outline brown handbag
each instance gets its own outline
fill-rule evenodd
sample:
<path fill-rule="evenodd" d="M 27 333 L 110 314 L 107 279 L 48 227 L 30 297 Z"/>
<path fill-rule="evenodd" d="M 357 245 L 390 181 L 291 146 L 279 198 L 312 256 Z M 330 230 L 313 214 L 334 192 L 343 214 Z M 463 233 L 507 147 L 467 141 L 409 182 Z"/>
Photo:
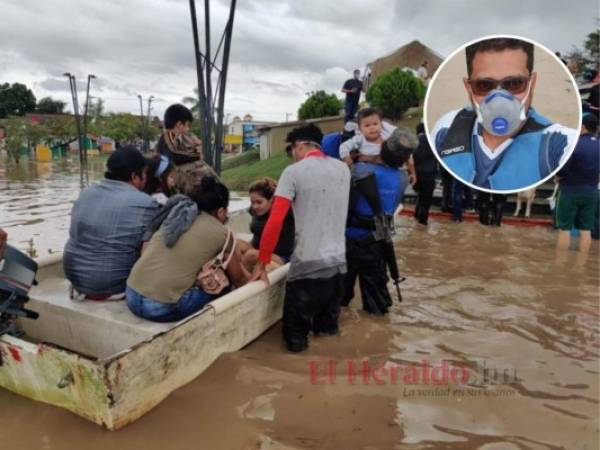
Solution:
<path fill-rule="evenodd" d="M 219 254 L 204 264 L 197 276 L 196 284 L 208 294 L 217 295 L 221 293 L 226 288 L 230 286 L 230 281 L 225 271 L 235 251 L 236 241 L 232 231 L 228 229 L 227 237 L 223 248 Z"/>

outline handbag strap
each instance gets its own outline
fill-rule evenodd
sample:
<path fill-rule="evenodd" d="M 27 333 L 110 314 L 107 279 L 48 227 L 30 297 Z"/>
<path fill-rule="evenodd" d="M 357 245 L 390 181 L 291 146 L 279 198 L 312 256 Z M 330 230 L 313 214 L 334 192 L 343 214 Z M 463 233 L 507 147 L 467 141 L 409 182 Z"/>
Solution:
<path fill-rule="evenodd" d="M 227 234 L 226 240 L 222 250 L 221 251 L 218 256 L 218 260 L 222 261 L 221 265 L 223 269 L 226 269 L 235 251 L 236 243 L 234 236 L 234 234 L 230 228 L 227 228 L 228 233 Z M 227 259 L 223 260 L 225 253 L 228 253 Z M 231 247 L 228 251 L 228 249 L 231 245 Z"/>

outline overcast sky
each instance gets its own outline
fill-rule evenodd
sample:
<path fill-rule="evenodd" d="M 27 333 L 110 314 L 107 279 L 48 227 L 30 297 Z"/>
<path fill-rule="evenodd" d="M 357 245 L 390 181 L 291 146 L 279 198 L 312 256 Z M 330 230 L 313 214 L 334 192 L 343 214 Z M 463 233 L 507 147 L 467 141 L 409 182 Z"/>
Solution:
<path fill-rule="evenodd" d="M 598 0 L 557 1 L 543 0 L 369 0 L 238 0 L 235 22 L 225 111 L 233 116 L 251 113 L 256 119 L 284 121 L 287 113 L 295 115 L 307 92 L 319 89 L 338 93 L 341 85 L 355 67 L 363 68 L 367 63 L 415 39 L 445 56 L 467 41 L 489 34 L 515 34 L 535 40 L 551 49 L 566 53 L 575 46 L 582 47 L 585 36 L 597 26 Z M 160 116 L 168 105 L 192 94 L 196 79 L 188 0 L 0 0 L 0 82 L 19 82 L 27 84 L 38 98 L 49 96 L 70 102 L 68 80 L 61 75 L 68 70 L 82 82 L 90 72 L 98 77 L 92 84 L 92 95 L 104 98 L 107 110 L 139 113 L 138 94 L 156 96 L 153 113 Z M 230 9 L 228 0 L 211 0 L 213 52 Z M 203 1 L 197 0 L 200 28 L 203 35 Z M 86 87 L 80 83 L 80 104 Z"/>

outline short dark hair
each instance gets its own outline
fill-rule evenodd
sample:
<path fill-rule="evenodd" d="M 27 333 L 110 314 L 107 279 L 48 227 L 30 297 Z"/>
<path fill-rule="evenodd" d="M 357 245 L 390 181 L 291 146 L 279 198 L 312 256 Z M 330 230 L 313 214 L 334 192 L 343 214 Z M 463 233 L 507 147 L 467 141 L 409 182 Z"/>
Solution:
<path fill-rule="evenodd" d="M 164 116 L 164 127 L 167 129 L 173 129 L 179 121 L 180 122 L 184 123 L 193 121 L 193 116 L 189 108 L 181 104 L 173 104 L 168 107 L 165 111 Z"/>
<path fill-rule="evenodd" d="M 195 185 L 188 195 L 198 206 L 199 211 L 211 212 L 221 208 L 227 208 L 228 206 L 230 197 L 228 188 L 214 176 L 204 176 L 199 184 Z"/>
<path fill-rule="evenodd" d="M 303 125 L 295 128 L 287 134 L 285 142 L 289 144 L 286 148 L 289 154 L 289 151 L 295 142 L 300 141 L 308 141 L 313 142 L 320 147 L 323 137 L 323 133 L 319 127 L 311 123 L 312 124 Z"/>
<path fill-rule="evenodd" d="M 106 167 L 105 178 L 111 180 L 129 182 L 134 175 L 142 177 L 147 164 L 145 159 L 137 147 L 133 145 L 125 145 L 116 150 L 111 154 L 106 163 Z"/>
<path fill-rule="evenodd" d="M 509 49 L 511 50 L 520 49 L 526 53 L 527 57 L 527 68 L 530 74 L 533 72 L 534 58 L 534 45 L 528 42 L 519 39 L 509 38 L 492 38 L 477 42 L 466 47 L 466 53 L 467 73 L 469 78 L 472 73 L 472 63 L 476 53 L 487 52 L 498 52 Z"/>
<path fill-rule="evenodd" d="M 381 112 L 376 109 L 368 107 L 362 109 L 358 111 L 357 116 L 357 122 L 360 127 L 360 125 L 361 121 L 365 118 L 373 115 L 377 115 L 381 121 L 382 117 L 382 116 Z"/>
<path fill-rule="evenodd" d="M 593 113 L 584 113 L 582 119 L 582 124 L 589 132 L 594 133 L 597 131 L 599 122 L 598 117 Z"/>
<path fill-rule="evenodd" d="M 425 133 L 425 129 L 424 124 L 425 123 L 421 122 L 416 126 L 416 133 L 419 134 L 423 134 Z"/>

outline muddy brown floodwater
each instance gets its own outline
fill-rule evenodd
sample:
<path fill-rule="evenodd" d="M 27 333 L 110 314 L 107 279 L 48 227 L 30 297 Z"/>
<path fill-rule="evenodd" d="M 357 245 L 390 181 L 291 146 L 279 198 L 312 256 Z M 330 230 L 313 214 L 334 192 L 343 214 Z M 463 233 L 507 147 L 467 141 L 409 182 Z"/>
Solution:
<path fill-rule="evenodd" d="M 312 338 L 309 351 L 301 354 L 286 354 L 281 343 L 279 324 L 242 350 L 222 356 L 196 380 L 178 390 L 140 420 L 116 432 L 108 432 L 62 409 L 34 402 L 0 389 L 0 449 L 79 449 L 117 450 L 126 449 L 245 449 L 278 450 L 307 449 L 480 449 L 484 450 L 539 449 L 597 449 L 599 405 L 599 262 L 597 241 L 586 259 L 572 252 L 556 255 L 554 250 L 555 234 L 546 228 L 505 226 L 498 228 L 434 221 L 426 228 L 414 224 L 409 218 L 400 218 L 396 255 L 407 281 L 402 285 L 404 298 L 386 317 L 370 317 L 361 312 L 358 300 L 342 313 L 340 336 Z"/>

